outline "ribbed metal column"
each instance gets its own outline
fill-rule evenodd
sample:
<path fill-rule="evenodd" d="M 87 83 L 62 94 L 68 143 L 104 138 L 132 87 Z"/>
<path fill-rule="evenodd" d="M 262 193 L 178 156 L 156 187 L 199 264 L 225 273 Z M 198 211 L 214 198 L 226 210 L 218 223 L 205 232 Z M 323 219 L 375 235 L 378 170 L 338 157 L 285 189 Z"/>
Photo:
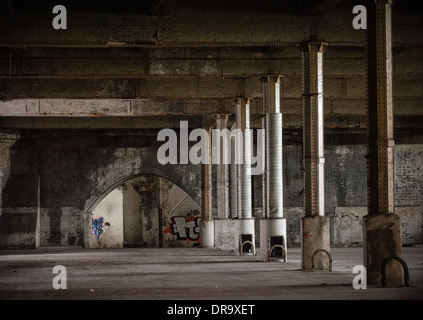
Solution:
<path fill-rule="evenodd" d="M 255 251 L 255 226 L 254 218 L 252 214 L 251 162 L 252 153 L 251 146 L 250 123 L 250 115 L 249 111 L 250 105 L 249 106 L 250 100 L 246 98 L 236 98 L 236 130 L 237 134 L 236 141 L 236 156 L 238 183 L 238 188 L 237 192 L 238 200 L 237 206 L 238 212 L 238 218 L 236 222 L 239 241 L 240 254 L 253 254 Z"/>
<path fill-rule="evenodd" d="M 232 138 L 236 136 L 236 124 L 235 122 L 231 128 L 231 138 L 230 136 L 231 141 L 230 145 L 231 151 L 230 149 L 231 154 L 230 171 L 230 206 L 231 218 L 238 218 L 238 174 L 236 160 L 237 149 L 236 142 L 236 138 Z"/>
<path fill-rule="evenodd" d="M 262 176 L 262 218 L 268 218 L 268 206 L 267 185 L 267 167 L 265 164 Z M 266 116 L 264 115 L 262 119 L 262 129 L 265 130 L 264 147 L 266 150 L 266 138 L 267 140 L 266 131 Z M 266 165 L 267 158 L 266 153 L 266 152 L 264 152 L 263 156 L 263 160 Z"/>
<path fill-rule="evenodd" d="M 282 165 L 282 113 L 267 113 L 266 116 L 266 193 L 268 199 L 267 202 L 267 218 L 283 218 L 283 188 Z"/>
<path fill-rule="evenodd" d="M 228 114 L 216 115 L 216 128 L 220 134 L 216 137 L 220 140 L 219 143 L 219 149 L 215 151 L 218 152 L 219 162 L 216 166 L 217 176 L 216 180 L 217 188 L 217 217 L 220 219 L 228 219 L 230 210 L 229 201 L 229 166 L 228 162 L 229 158 L 229 134 L 228 136 L 229 130 L 227 129 L 228 121 Z"/>
<path fill-rule="evenodd" d="M 238 165 L 238 217 L 241 219 L 247 219 L 252 217 L 251 185 L 251 146 L 250 125 L 250 119 L 249 106 L 250 100 L 245 98 L 238 98 L 236 102 L 236 120 L 238 132 L 237 143 L 236 141 L 237 148 L 236 155 L 237 153 L 236 159 L 240 161 Z"/>
<path fill-rule="evenodd" d="M 266 164 L 265 175 L 263 181 L 265 188 L 263 197 L 265 198 L 265 217 L 270 218 L 283 218 L 283 193 L 282 158 L 282 115 L 280 112 L 280 84 L 281 76 L 277 75 L 269 75 L 262 78 L 263 88 L 263 99 L 264 127 L 266 131 L 266 137 L 265 158 Z"/>
<path fill-rule="evenodd" d="M 202 219 L 200 225 L 200 247 L 214 247 L 214 224 L 212 214 L 212 179 L 211 146 L 211 127 L 207 125 L 207 127 L 202 128 L 207 131 L 209 138 L 207 142 L 207 151 L 209 154 L 209 163 L 201 163 L 201 201 Z"/>
<path fill-rule="evenodd" d="M 265 171 L 263 175 L 263 207 L 264 215 L 260 222 L 260 233 L 261 259 L 267 262 L 269 253 L 275 259 L 282 259 L 287 247 L 286 240 L 286 221 L 283 217 L 283 176 L 282 167 L 283 163 L 282 158 L 283 154 L 282 139 L 282 115 L 280 112 L 280 88 L 281 76 L 277 75 L 269 75 L 262 78 L 263 88 L 263 116 L 262 124 L 266 134 L 265 145 Z M 271 252 L 269 250 L 275 245 L 283 246 L 284 250 L 278 247 Z"/>

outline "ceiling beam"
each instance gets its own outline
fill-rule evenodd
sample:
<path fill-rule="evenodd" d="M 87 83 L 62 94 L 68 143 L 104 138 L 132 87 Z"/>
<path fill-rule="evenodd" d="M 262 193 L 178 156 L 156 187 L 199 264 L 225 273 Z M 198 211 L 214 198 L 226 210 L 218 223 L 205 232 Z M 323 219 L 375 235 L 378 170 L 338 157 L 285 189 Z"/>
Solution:
<path fill-rule="evenodd" d="M 306 12 L 304 12 L 308 15 L 322 15 L 334 8 L 343 0 L 318 0 L 316 1 L 307 1 Z"/>
<path fill-rule="evenodd" d="M 157 16 L 164 16 L 169 15 L 175 3 L 175 0 L 151 0 L 151 7 L 152 15 Z"/>

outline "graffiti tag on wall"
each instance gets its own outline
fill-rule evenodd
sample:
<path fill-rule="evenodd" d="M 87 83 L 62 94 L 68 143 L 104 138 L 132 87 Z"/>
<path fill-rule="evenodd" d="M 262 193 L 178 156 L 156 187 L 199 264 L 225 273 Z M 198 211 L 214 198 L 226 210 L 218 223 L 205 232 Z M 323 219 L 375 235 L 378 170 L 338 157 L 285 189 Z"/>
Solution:
<path fill-rule="evenodd" d="M 171 222 L 170 226 L 165 229 L 162 233 L 169 233 L 177 236 L 177 240 L 182 240 L 199 242 L 199 236 L 200 230 L 199 223 L 202 218 L 199 217 L 174 216 L 176 217 L 171 217 Z"/>
<path fill-rule="evenodd" d="M 105 226 L 103 217 L 99 217 L 94 219 L 92 219 L 92 234 L 96 236 L 98 241 L 99 240 L 100 240 L 105 230 L 104 226 Z"/>

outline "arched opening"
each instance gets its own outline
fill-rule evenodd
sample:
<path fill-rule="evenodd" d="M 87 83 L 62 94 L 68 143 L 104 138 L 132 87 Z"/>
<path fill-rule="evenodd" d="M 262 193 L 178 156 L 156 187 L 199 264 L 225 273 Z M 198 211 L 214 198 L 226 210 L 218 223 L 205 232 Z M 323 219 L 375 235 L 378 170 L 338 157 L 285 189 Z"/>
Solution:
<path fill-rule="evenodd" d="M 141 175 L 125 181 L 106 194 L 101 196 L 101 200 L 89 214 L 90 218 L 86 222 L 89 232 L 85 233 L 88 238 L 85 242 L 88 248 L 157 247 L 193 247 L 199 245 L 199 224 L 201 217 L 201 209 L 198 203 L 176 184 L 165 178 L 154 175 Z"/>

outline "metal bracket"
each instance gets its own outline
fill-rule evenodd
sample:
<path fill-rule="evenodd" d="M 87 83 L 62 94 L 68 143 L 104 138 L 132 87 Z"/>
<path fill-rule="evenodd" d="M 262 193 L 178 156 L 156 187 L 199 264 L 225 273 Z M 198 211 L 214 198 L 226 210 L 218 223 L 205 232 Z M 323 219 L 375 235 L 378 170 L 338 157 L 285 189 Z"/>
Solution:
<path fill-rule="evenodd" d="M 316 253 L 321 252 L 325 252 L 329 259 L 329 271 L 332 271 L 332 257 L 331 255 L 327 250 L 323 249 L 318 249 L 314 251 L 312 255 L 312 271 L 314 271 L 314 258 Z"/>
<path fill-rule="evenodd" d="M 386 274 L 386 267 L 387 263 L 391 260 L 396 260 L 400 262 L 403 268 L 404 272 L 404 285 L 408 287 L 409 285 L 409 272 L 408 267 L 406 263 L 402 258 L 395 256 L 390 256 L 392 257 L 385 258 L 382 263 L 382 285 L 383 287 L 387 287 Z"/>
<path fill-rule="evenodd" d="M 269 251 L 268 256 L 268 260 L 270 263 L 271 259 L 271 255 L 274 249 L 277 247 L 281 248 L 283 253 L 284 262 L 288 261 L 287 260 L 286 258 L 287 256 L 285 248 L 281 245 L 280 244 L 276 244 L 272 246 Z"/>

